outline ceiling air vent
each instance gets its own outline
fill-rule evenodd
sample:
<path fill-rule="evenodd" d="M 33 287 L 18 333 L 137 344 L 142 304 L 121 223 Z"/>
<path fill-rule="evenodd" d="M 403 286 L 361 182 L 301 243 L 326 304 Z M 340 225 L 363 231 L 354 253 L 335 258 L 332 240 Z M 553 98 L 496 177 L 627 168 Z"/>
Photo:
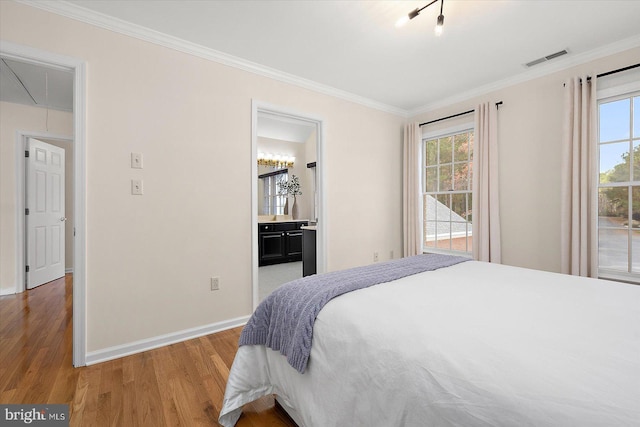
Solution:
<path fill-rule="evenodd" d="M 527 67 L 531 67 L 550 60 L 567 54 L 568 52 L 566 49 L 537 59 L 529 62 L 525 64 Z"/>

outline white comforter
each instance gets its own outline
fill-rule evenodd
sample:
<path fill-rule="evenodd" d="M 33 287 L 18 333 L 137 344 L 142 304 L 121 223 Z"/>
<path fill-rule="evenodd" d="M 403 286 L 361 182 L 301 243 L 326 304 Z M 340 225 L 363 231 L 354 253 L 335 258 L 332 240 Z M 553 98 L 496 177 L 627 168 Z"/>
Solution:
<path fill-rule="evenodd" d="M 304 426 L 582 426 L 640 426 L 640 286 L 563 275 L 472 261 L 360 290 L 335 298 L 322 309 L 315 323 L 311 355 L 306 374 L 298 374 L 279 353 L 260 346 L 241 346 L 231 369 L 219 422 L 227 427 L 236 424 L 242 405 L 272 392 L 297 411 Z"/>

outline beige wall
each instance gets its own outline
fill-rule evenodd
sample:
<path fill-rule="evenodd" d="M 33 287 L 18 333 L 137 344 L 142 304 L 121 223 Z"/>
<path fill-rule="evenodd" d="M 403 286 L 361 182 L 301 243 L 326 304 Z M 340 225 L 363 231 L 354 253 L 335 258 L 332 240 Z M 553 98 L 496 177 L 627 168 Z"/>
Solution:
<path fill-rule="evenodd" d="M 51 135 L 73 137 L 73 117 L 71 113 L 52 110 L 48 111 L 48 121 L 46 109 L 11 103 L 0 102 L 0 294 L 9 294 L 15 292 L 17 283 L 16 270 L 16 240 L 17 236 L 16 215 L 16 148 L 19 144 L 16 140 L 18 130 L 25 133 L 32 132 L 39 135 L 47 133 Z M 72 182 L 72 144 L 60 141 L 55 141 L 44 138 L 38 138 L 44 141 L 65 148 L 66 166 L 66 205 L 67 227 L 66 244 L 67 248 L 65 258 L 66 268 L 72 268 L 73 262 L 72 251 L 73 209 L 71 193 L 73 189 Z"/>
<path fill-rule="evenodd" d="M 401 253 L 401 141 L 404 118 L 338 99 L 95 27 L 17 3 L 2 1 L 0 5 L 0 39 L 87 60 L 87 133 L 86 137 L 87 199 L 87 344 L 89 352 L 247 315 L 251 313 L 251 103 L 254 99 L 324 119 L 327 220 L 327 262 L 329 270 L 371 263 L 373 251 Z M 144 154 L 144 170 L 130 170 L 130 152 Z M 130 179 L 144 179 L 144 196 L 130 196 Z M 209 277 L 220 276 L 220 291 L 209 291 Z M 12 147 L 2 147 L 3 178 L 5 158 L 13 159 Z M 10 204 L 2 195 L 2 222 Z"/>
<path fill-rule="evenodd" d="M 640 57 L 640 47 L 627 51 L 533 80 L 506 88 L 454 105 L 414 117 L 412 121 L 423 122 L 472 109 L 480 102 L 504 102 L 499 111 L 499 128 L 500 184 L 502 239 L 502 259 L 504 264 L 560 272 L 560 177 L 563 104 L 563 82 L 572 76 L 587 74 L 591 76 L 637 63 Z M 470 115 L 427 126 L 428 131 L 449 127 L 474 118 Z"/>

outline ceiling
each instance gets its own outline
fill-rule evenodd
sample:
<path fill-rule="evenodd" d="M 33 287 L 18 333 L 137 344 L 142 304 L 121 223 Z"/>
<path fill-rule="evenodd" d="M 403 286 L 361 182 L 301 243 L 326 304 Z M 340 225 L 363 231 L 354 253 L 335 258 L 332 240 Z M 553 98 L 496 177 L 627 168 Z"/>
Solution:
<path fill-rule="evenodd" d="M 9 102 L 71 112 L 73 108 L 73 72 L 14 60 L 0 56 L 0 101 Z"/>
<path fill-rule="evenodd" d="M 257 119 L 257 135 L 261 137 L 291 142 L 304 143 L 308 141 L 312 134 L 316 129 L 316 124 L 312 122 L 285 116 L 259 111 Z"/>
<path fill-rule="evenodd" d="M 284 1 L 94 0 L 72 0 L 55 2 L 25 2 L 118 31 L 184 46 L 186 42 L 199 52 L 206 50 L 222 61 L 308 87 L 383 109 L 407 115 L 486 92 L 496 88 L 640 45 L 640 1 L 508 0 L 443 0 L 444 32 L 439 38 L 433 32 L 439 10 L 439 2 L 427 8 L 402 28 L 394 27 L 398 18 L 430 1 Z M 564 49 L 568 54 L 529 68 L 524 64 Z"/>

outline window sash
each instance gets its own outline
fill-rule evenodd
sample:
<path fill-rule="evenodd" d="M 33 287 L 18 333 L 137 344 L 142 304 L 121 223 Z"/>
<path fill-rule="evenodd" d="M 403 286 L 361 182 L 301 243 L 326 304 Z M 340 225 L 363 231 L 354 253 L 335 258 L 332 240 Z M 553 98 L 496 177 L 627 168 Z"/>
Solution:
<path fill-rule="evenodd" d="M 636 111 L 640 105 L 640 90 L 632 93 L 620 94 L 604 98 L 598 99 L 598 170 L 596 195 L 598 202 L 597 220 L 595 241 L 597 242 L 599 277 L 636 282 L 640 282 L 640 157 L 640 111 Z M 625 110 L 612 117 L 624 126 L 612 130 L 608 123 L 603 123 L 603 105 L 613 106 L 616 102 L 622 107 L 627 99 Z M 616 154 L 623 158 L 605 171 L 600 171 Z"/>
<path fill-rule="evenodd" d="M 288 179 L 288 170 L 285 169 L 279 173 L 268 174 L 268 176 L 264 176 L 261 178 L 263 181 L 263 215 L 284 215 L 284 207 L 287 200 L 287 196 L 278 194 L 277 182 L 282 179 Z"/>
<path fill-rule="evenodd" d="M 423 135 L 421 151 L 422 215 L 422 242 L 423 252 L 439 252 L 472 255 L 472 224 L 471 220 L 473 147 L 473 125 L 466 125 L 428 135 Z"/>

